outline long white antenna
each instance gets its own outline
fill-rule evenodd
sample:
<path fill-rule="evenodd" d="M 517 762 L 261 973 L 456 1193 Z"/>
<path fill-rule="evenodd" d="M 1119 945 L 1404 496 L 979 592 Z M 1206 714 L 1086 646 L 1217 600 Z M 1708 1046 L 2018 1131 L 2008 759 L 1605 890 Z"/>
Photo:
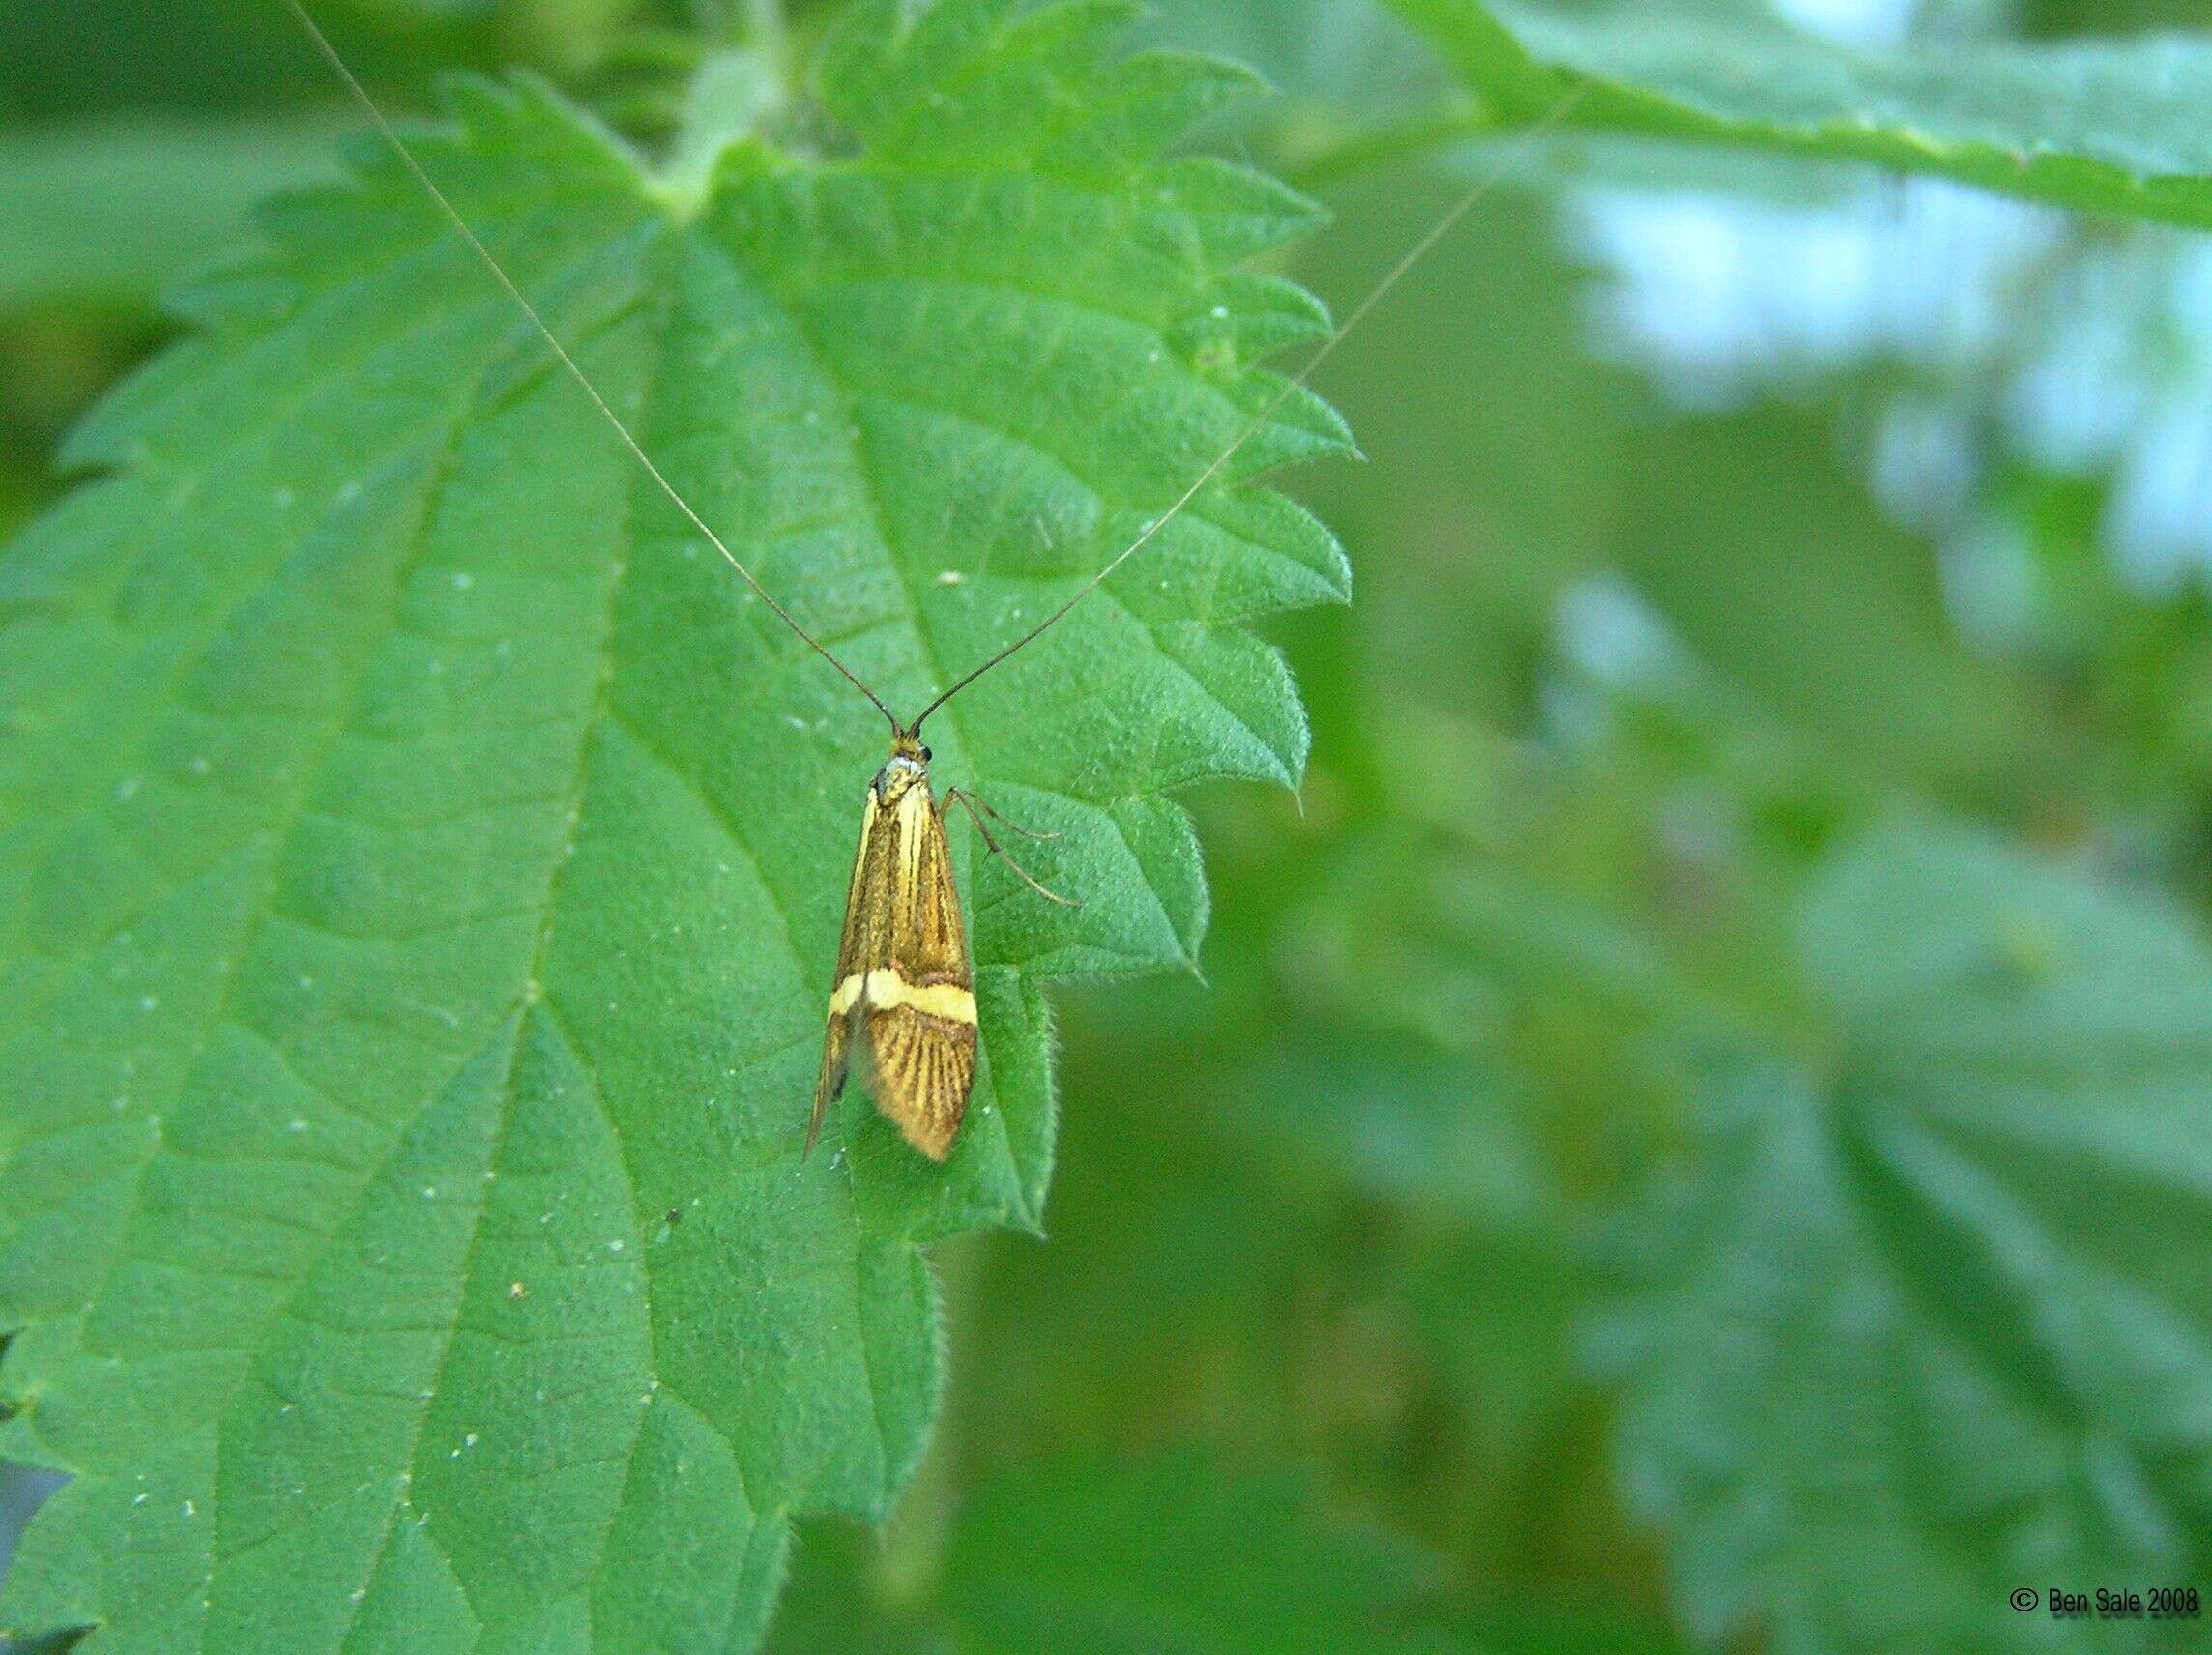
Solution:
<path fill-rule="evenodd" d="M 1585 87 L 1572 87 L 1542 118 L 1523 131 L 1515 144 L 1396 262 L 1305 363 L 1171 505 L 1058 608 L 939 694 L 911 724 L 904 725 L 873 690 L 792 617 L 674 486 L 421 162 L 299 0 L 283 1 L 387 143 L 540 335 L 563 366 L 658 487 L 779 620 L 831 666 L 888 719 L 896 734 L 917 736 L 923 722 L 963 689 L 1050 630 L 1173 522 L 1274 417 L 1415 265 L 1498 186 L 1585 95 Z"/>
<path fill-rule="evenodd" d="M 866 698 L 898 732 L 901 723 L 875 692 L 834 654 L 799 624 L 675 487 L 589 378 L 533 305 L 451 203 L 338 53 L 300 0 L 285 0 L 286 5 L 394 153 L 466 242 L 495 280 L 540 334 L 553 354 L 662 492 L 721 555 L 772 613 Z"/>
<path fill-rule="evenodd" d="M 1579 85 L 1570 89 L 1541 119 L 1524 131 L 1516 143 L 1402 256 L 1309 359 L 1162 514 L 1150 520 L 1140 534 L 1056 610 L 944 691 L 915 720 L 911 730 L 917 734 L 923 721 L 964 688 L 1035 640 L 1070 613 L 1122 565 L 1164 530 L 1310 380 L 1355 328 L 1359 326 L 1395 285 L 1461 221 L 1581 100 L 1587 88 Z"/>

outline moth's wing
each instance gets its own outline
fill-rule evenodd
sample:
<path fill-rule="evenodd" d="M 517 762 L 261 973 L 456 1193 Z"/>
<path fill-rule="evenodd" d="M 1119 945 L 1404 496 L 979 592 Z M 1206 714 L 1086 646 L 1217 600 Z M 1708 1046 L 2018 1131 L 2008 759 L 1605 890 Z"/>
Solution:
<path fill-rule="evenodd" d="M 888 927 L 886 921 L 895 871 L 895 835 L 890 812 L 882 807 L 874 787 L 869 789 L 848 891 L 848 903 L 828 1009 L 823 1055 L 804 1152 L 810 1154 L 817 1142 L 830 1104 L 841 1093 L 848 1073 L 852 1036 L 862 1018 L 867 973 L 888 960 Z"/>
<path fill-rule="evenodd" d="M 841 1093 L 849 1071 L 851 1039 L 858 1018 L 848 1012 L 841 1014 L 833 1002 L 827 1022 L 821 1067 L 802 1156 L 809 1156 L 817 1144 L 829 1107 Z"/>
<path fill-rule="evenodd" d="M 870 1008 L 868 1023 L 879 1107 L 913 1147 L 935 1161 L 946 1159 L 966 1110 L 975 1065 L 976 1032 L 975 1022 L 939 1019 L 909 1004 L 887 1009 Z"/>
<path fill-rule="evenodd" d="M 907 860 L 917 900 L 893 909 L 888 944 L 889 961 L 907 982 L 920 988 L 941 983 L 972 988 L 971 965 L 961 907 L 943 816 L 924 780 L 900 800 L 901 856 Z"/>
<path fill-rule="evenodd" d="M 971 1094 L 976 1059 L 977 1030 L 969 955 L 946 829 L 926 785 L 918 782 L 901 798 L 896 813 L 898 888 L 889 911 L 888 967 L 865 979 L 863 989 L 878 1107 L 917 1149 L 938 1161 L 948 1154 Z"/>

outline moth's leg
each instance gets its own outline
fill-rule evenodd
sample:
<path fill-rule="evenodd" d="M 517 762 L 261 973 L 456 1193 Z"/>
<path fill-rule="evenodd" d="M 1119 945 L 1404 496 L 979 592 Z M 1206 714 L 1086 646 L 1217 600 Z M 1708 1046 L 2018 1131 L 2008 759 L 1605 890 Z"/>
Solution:
<path fill-rule="evenodd" d="M 945 794 L 941 813 L 957 803 L 967 809 L 988 851 L 1002 860 L 1037 894 L 1056 904 L 1072 907 L 1081 906 L 1080 900 L 1061 896 L 1046 888 L 1005 852 L 993 835 L 986 816 L 1033 838 L 1044 839 L 1057 838 L 1057 834 L 1036 833 L 1018 828 L 990 807 L 961 789 L 951 788 Z"/>
<path fill-rule="evenodd" d="M 1062 836 L 1057 832 L 1046 832 L 1030 829 L 1014 822 L 977 797 L 955 788 L 947 791 L 947 801 L 956 797 L 970 809 L 972 816 L 978 811 L 1000 825 L 1027 838 L 1037 841 L 1053 841 Z"/>

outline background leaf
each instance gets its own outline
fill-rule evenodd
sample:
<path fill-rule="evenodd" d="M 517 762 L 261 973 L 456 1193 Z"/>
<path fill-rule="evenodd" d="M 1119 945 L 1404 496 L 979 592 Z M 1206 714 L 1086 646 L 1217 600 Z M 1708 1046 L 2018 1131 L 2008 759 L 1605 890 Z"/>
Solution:
<path fill-rule="evenodd" d="M 6 1600 L 15 1627 L 96 1626 L 112 1648 L 748 1647 L 767 1617 L 793 1512 L 882 1513 L 917 1456 L 939 1387 L 935 1299 L 918 1243 L 976 1224 L 1037 1222 L 1053 1136 L 1043 977 L 1187 964 L 1206 915 L 1194 836 L 1164 790 L 1205 776 L 1296 777 L 1306 735 L 1281 661 L 1236 623 L 1344 592 L 1342 555 L 1314 521 L 1264 490 L 1217 487 L 1057 636 L 932 722 L 940 773 L 1061 839 L 1035 869 L 1086 906 L 1044 915 L 998 865 L 969 870 L 987 1069 L 948 1173 L 907 1153 L 856 1088 L 811 1164 L 798 1158 L 858 804 L 885 734 L 659 501 L 406 176 L 368 150 L 352 184 L 290 200 L 272 215 L 273 252 L 190 297 L 201 331 L 104 403 L 73 439 L 71 462 L 105 471 L 26 534 L 6 558 L 5 1056 L 8 1452 L 75 1472 L 27 1536 Z M 1304 295 L 1236 267 L 1313 220 L 1313 210 L 1255 172 L 1156 153 L 1243 78 L 1206 60 L 1113 57 L 1113 11 L 961 2 L 910 25 L 864 6 L 827 55 L 823 101 L 863 143 L 854 160 L 808 167 L 749 148 L 693 215 L 672 216 L 620 149 L 540 88 L 461 90 L 462 131 L 425 142 L 425 160 L 695 503 L 818 633 L 907 710 L 1065 593 L 1170 499 L 1272 391 L 1250 358 L 1323 326 Z M 1247 450 L 1244 477 L 1345 442 L 1327 410 L 1301 396 Z"/>
<path fill-rule="evenodd" d="M 2196 1648 L 2193 1624 L 2023 1617 L 2005 1602 L 2014 1587 L 2201 1579 L 2212 1526 L 2204 1473 L 2212 1443 L 2212 1298 L 2194 1261 L 2205 1220 L 2204 1114 L 2212 1104 L 2212 971 L 2199 938 L 2152 906 L 2040 869 L 1960 835 L 1897 828 L 1840 856 L 1809 897 L 1801 930 L 1805 975 L 1828 1015 L 1831 1043 L 1813 1065 L 1726 1068 L 1706 1092 L 1709 1149 L 1694 1176 L 1659 1185 L 1627 1245 L 1644 1264 L 1645 1293 L 1597 1334 L 1596 1349 L 1632 1385 L 1624 1446 L 1630 1491 L 1668 1526 L 1684 1612 L 1707 1639 L 1763 1619 L 1791 1649 Z"/>
<path fill-rule="evenodd" d="M 149 306 L 179 276 L 233 246 L 248 208 L 269 194 L 309 182 L 330 172 L 331 125 L 318 120 L 240 126 L 214 122 L 118 123 L 0 137 L 0 218 L 11 229 L 0 248 L 0 311 L 65 303 Z"/>
<path fill-rule="evenodd" d="M 1489 118 L 1518 125 L 1542 118 L 1571 93 L 1580 94 L 1561 123 L 1572 128 L 1686 139 L 1938 174 L 1985 189 L 2088 211 L 2200 226 L 2212 222 L 2212 129 L 2202 115 L 2212 89 L 2212 46 L 2193 36 L 2042 43 L 1946 44 L 1942 48 L 1867 53 L 1793 30 L 1761 7 L 1721 7 L 1710 0 L 1574 4 L 1553 0 L 1388 0 L 1397 12 L 1427 31 L 1461 75 L 1491 106 Z"/>
<path fill-rule="evenodd" d="M 1832 430 L 1786 410 L 1767 409 L 1759 415 L 1690 421 L 1650 447 L 1648 507 L 1628 534 L 1623 570 L 1678 641 L 1722 682 L 1836 760 L 1838 770 L 1909 779 L 1968 797 L 1996 788 L 2041 786 L 2059 736 L 1992 663 L 1964 648 L 1942 611 L 1939 578 L 1918 539 L 1883 515 L 1863 481 L 1840 464 Z M 1777 478 L 1789 478 L 1787 515 L 1743 510 L 1742 503 L 1781 492 Z M 1787 655 L 1771 648 L 1776 636 L 1798 641 Z"/>

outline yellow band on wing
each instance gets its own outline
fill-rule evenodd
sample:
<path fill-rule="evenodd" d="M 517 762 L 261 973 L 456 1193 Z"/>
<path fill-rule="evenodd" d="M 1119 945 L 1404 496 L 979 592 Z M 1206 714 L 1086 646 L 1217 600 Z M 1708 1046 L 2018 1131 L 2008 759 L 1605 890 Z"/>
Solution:
<path fill-rule="evenodd" d="M 861 996 L 864 983 L 867 1003 L 871 1008 L 887 1010 L 909 1007 L 927 1015 L 972 1025 L 976 1022 L 975 1002 L 971 989 L 949 983 L 910 986 L 894 968 L 878 968 L 863 973 L 854 972 L 838 983 L 830 1000 L 829 1015 L 832 1020 L 847 1015 Z"/>

